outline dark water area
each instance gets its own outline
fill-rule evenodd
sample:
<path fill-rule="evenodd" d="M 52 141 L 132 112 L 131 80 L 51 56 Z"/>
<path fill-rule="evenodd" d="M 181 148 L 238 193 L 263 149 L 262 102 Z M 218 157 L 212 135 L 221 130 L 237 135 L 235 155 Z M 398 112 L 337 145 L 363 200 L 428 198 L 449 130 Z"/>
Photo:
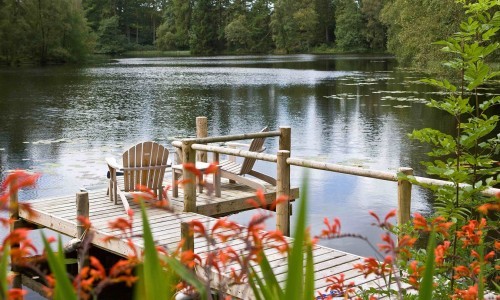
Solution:
<path fill-rule="evenodd" d="M 377 170 L 394 171 L 403 166 L 414 167 L 416 175 L 425 175 L 419 162 L 425 159 L 426 148 L 406 137 L 414 129 L 430 127 L 449 132 L 453 127 L 452 119 L 437 110 L 426 107 L 425 101 L 443 96 L 417 81 L 425 75 L 398 69 L 393 58 L 381 56 L 336 56 L 297 55 L 293 56 L 235 56 L 184 58 L 127 58 L 85 67 L 61 66 L 0 69 L 0 167 L 3 177 L 9 169 L 29 169 L 43 174 L 36 189 L 23 191 L 20 196 L 26 199 L 72 194 L 81 188 L 103 186 L 106 182 L 105 157 L 118 156 L 131 145 L 144 140 L 155 140 L 171 148 L 173 139 L 195 135 L 195 117 L 208 116 L 209 135 L 223 135 L 259 131 L 264 125 L 276 130 L 279 126 L 292 126 L 292 156 Z M 299 187 L 307 177 L 309 206 L 308 219 L 313 233 L 320 233 L 324 217 L 341 219 L 343 232 L 362 233 L 376 243 L 381 232 L 371 226 L 370 210 L 383 215 L 397 206 L 397 183 L 372 179 L 292 167 L 292 184 Z M 374 255 L 363 242 L 353 239 L 321 241 L 321 244 L 361 255 Z M 418 186 L 413 193 L 412 211 L 430 212 L 430 195 Z M 270 175 L 275 175 L 275 165 L 259 162 L 257 168 Z M 276 153 L 278 140 L 267 139 L 267 153 Z M 230 217 L 244 224 L 253 213 L 246 212 Z"/>

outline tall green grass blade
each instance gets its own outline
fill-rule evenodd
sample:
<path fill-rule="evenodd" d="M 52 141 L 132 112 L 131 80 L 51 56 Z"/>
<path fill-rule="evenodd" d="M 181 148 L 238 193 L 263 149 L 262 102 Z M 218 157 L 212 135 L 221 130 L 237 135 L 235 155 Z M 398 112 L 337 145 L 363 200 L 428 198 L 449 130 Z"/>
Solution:
<path fill-rule="evenodd" d="M 294 242 L 288 258 L 288 275 L 285 288 L 285 299 L 290 300 L 296 299 L 299 300 L 303 299 L 304 283 L 303 248 L 304 244 L 306 224 L 307 202 L 306 196 L 308 191 L 307 183 L 304 181 L 300 199 L 297 222 L 294 233 Z"/>
<path fill-rule="evenodd" d="M 481 240 L 481 242 L 478 249 L 480 270 L 478 276 L 478 299 L 484 299 L 484 271 L 485 273 L 484 266 L 484 240 Z"/>
<path fill-rule="evenodd" d="M 313 248 L 311 243 L 308 243 L 306 247 L 306 263 L 305 280 L 304 299 L 314 299 L 314 269 L 313 252 Z"/>
<path fill-rule="evenodd" d="M 10 253 L 10 247 L 9 245 L 5 245 L 2 251 L 2 256 L 0 259 L 0 289 L 1 287 L 0 295 L 1 299 L 7 299 L 8 289 L 7 279 L 8 275 L 9 260 L 8 260 Z"/>
<path fill-rule="evenodd" d="M 262 288 L 262 284 L 260 284 L 257 288 L 256 282 L 258 283 L 260 282 L 260 278 L 254 278 L 258 276 L 257 275 L 254 270 L 251 266 L 251 270 L 249 279 L 249 283 L 253 292 L 254 296 L 256 300 L 263 300 L 263 298 L 261 296 L 261 292 L 262 292 L 259 288 Z"/>
<path fill-rule="evenodd" d="M 171 257 L 166 257 L 165 259 L 171 269 L 185 281 L 195 288 L 200 295 L 201 299 L 206 300 L 207 298 L 207 292 L 205 286 L 196 276 L 196 275 L 180 262 L 176 259 Z"/>
<path fill-rule="evenodd" d="M 272 290 L 267 284 L 267 282 L 263 281 L 255 271 L 255 270 L 252 266 L 251 269 L 251 280 L 249 281 L 255 281 L 258 288 L 254 289 L 254 291 L 255 295 L 259 295 L 259 298 L 266 299 L 277 299 L 275 300 L 284 299 L 275 295 L 274 296 Z"/>
<path fill-rule="evenodd" d="M 77 300 L 77 296 L 74 290 L 73 291 L 73 286 L 67 274 L 66 270 L 64 254 L 62 243 L 61 239 L 58 240 L 58 254 L 54 253 L 47 240 L 45 236 L 42 231 L 42 239 L 45 249 L 47 253 L 47 260 L 50 268 L 54 276 L 56 284 L 55 285 L 54 295 L 53 300 Z"/>
<path fill-rule="evenodd" d="M 169 280 L 167 272 L 163 270 L 154 241 L 152 233 L 147 216 L 145 206 L 143 202 L 141 202 L 141 214 L 143 222 L 144 255 L 143 269 L 142 276 L 139 280 L 144 282 L 142 283 L 144 290 L 145 299 L 149 300 L 170 299 L 173 293 L 169 288 Z"/>
<path fill-rule="evenodd" d="M 281 288 L 269 262 L 267 258 L 263 252 L 261 261 L 259 265 L 260 265 L 263 276 L 264 281 L 274 297 L 278 299 L 283 299 L 284 295 L 284 294 Z"/>
<path fill-rule="evenodd" d="M 419 300 L 427 300 L 432 299 L 433 288 L 433 284 L 435 265 L 435 258 L 436 238 L 436 234 L 434 230 L 430 233 L 427 250 L 427 258 L 425 264 L 425 268 L 423 278 L 420 286 L 419 295 Z"/>

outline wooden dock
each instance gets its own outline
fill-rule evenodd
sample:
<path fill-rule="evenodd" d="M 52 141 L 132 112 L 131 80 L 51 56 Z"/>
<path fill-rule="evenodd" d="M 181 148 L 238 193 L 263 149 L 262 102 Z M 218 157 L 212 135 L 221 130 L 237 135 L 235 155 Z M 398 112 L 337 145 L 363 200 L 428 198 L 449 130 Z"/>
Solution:
<path fill-rule="evenodd" d="M 158 208 L 148 208 L 148 216 L 154 238 L 158 245 L 170 250 L 175 249 L 181 239 L 181 223 L 196 219 L 210 228 L 217 219 L 210 216 L 232 213 L 233 209 L 242 210 L 252 208 L 245 200 L 255 196 L 255 191 L 245 186 L 222 182 L 222 197 L 218 198 L 204 194 L 197 194 L 198 212 L 182 212 L 182 193 L 176 198 L 172 198 L 168 195 L 175 212 L 171 212 Z M 29 201 L 37 214 L 30 216 L 26 210 L 20 209 L 19 216 L 24 221 L 51 229 L 65 235 L 72 237 L 77 237 L 76 206 L 76 198 L 73 194 L 68 196 L 40 199 Z M 121 203 L 115 205 L 110 202 L 105 189 L 89 191 L 89 216 L 95 235 L 93 245 L 117 255 L 125 257 L 131 252 L 129 246 L 125 240 L 115 239 L 108 242 L 102 241 L 105 237 L 117 235 L 119 233 L 108 228 L 109 222 L 117 218 L 127 216 Z M 344 273 L 349 281 L 353 281 L 364 288 L 384 286 L 383 281 L 373 276 L 365 277 L 353 269 L 353 264 L 361 262 L 363 257 L 320 246 L 316 246 L 313 253 L 316 273 L 315 284 L 317 292 L 323 293 L 327 285 L 326 277 L 335 274 Z M 274 271 L 281 282 L 286 281 L 287 269 L 286 258 L 270 245 L 265 245 L 265 253 L 272 266 Z M 228 287 L 227 292 L 233 296 L 244 299 L 249 299 L 252 295 L 251 289 L 246 285 Z M 142 223 L 139 206 L 131 200 L 130 205 L 135 212 L 133 231 L 138 234 L 142 233 Z M 205 239 L 197 238 L 194 242 L 194 252 L 204 257 L 208 251 Z M 229 245 L 235 249 L 240 249 L 245 245 L 239 240 L 230 240 L 225 244 L 219 246 L 223 248 Z M 276 196 L 276 192 L 271 189 L 264 193 L 270 204 Z M 134 245 L 139 249 L 143 248 L 142 238 L 138 237 L 133 239 Z M 213 281 L 213 288 L 220 288 L 219 282 Z M 292 189 L 292 194 L 298 196 L 298 188 Z M 228 278 L 229 274 L 224 274 L 224 278 Z M 288 238 L 290 244 L 294 239 Z"/>

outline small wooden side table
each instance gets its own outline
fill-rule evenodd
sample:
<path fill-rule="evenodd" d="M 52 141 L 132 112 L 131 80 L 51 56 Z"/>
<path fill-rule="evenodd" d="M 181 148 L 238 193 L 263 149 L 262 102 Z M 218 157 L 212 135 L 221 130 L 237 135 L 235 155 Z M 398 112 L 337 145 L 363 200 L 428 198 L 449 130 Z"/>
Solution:
<path fill-rule="evenodd" d="M 172 165 L 172 197 L 178 197 L 178 182 L 183 173 L 183 164 L 178 164 L 176 165 Z M 216 197 L 221 197 L 221 183 L 220 168 L 219 166 L 217 172 L 213 173 L 213 177 L 214 193 Z M 210 165 L 209 163 L 203 162 L 195 162 L 195 168 L 201 172 L 205 172 Z M 199 193 L 203 192 L 203 186 L 199 185 Z"/>

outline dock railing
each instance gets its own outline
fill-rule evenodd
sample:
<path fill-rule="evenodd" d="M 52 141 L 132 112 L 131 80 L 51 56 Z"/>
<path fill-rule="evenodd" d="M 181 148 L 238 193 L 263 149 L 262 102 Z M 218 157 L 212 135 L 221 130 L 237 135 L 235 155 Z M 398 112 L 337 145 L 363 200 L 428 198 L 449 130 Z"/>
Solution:
<path fill-rule="evenodd" d="M 219 161 L 219 155 L 223 154 L 277 163 L 277 179 L 276 197 L 284 196 L 289 198 L 290 192 L 290 166 L 296 166 L 377 179 L 398 182 L 398 196 L 397 219 L 398 224 L 404 224 L 410 221 L 411 209 L 411 197 L 412 183 L 421 186 L 452 186 L 453 182 L 417 176 L 413 176 L 413 168 L 400 167 L 397 172 L 374 170 L 316 161 L 290 157 L 291 149 L 291 127 L 282 127 L 277 131 L 264 132 L 222 136 L 207 137 L 206 130 L 206 117 L 197 117 L 197 123 L 197 138 L 189 138 L 172 142 L 174 146 L 182 149 L 182 162 L 187 163 L 195 163 L 197 150 L 201 153 L 212 152 L 214 162 Z M 279 137 L 279 148 L 276 155 L 261 153 L 206 144 L 259 138 L 260 137 Z M 276 228 L 289 236 L 290 224 L 289 201 L 277 204 L 276 211 Z M 187 183 L 184 187 L 184 212 L 196 212 L 196 185 Z M 493 196 L 500 192 L 498 188 L 488 188 L 481 193 L 487 196 Z M 195 182 L 194 174 L 185 171 L 183 175 L 187 182 Z M 413 180 L 406 179 L 403 174 L 407 176 Z M 203 125 L 202 129 L 198 128 L 199 124 Z M 460 184 L 464 188 L 468 184 Z"/>

